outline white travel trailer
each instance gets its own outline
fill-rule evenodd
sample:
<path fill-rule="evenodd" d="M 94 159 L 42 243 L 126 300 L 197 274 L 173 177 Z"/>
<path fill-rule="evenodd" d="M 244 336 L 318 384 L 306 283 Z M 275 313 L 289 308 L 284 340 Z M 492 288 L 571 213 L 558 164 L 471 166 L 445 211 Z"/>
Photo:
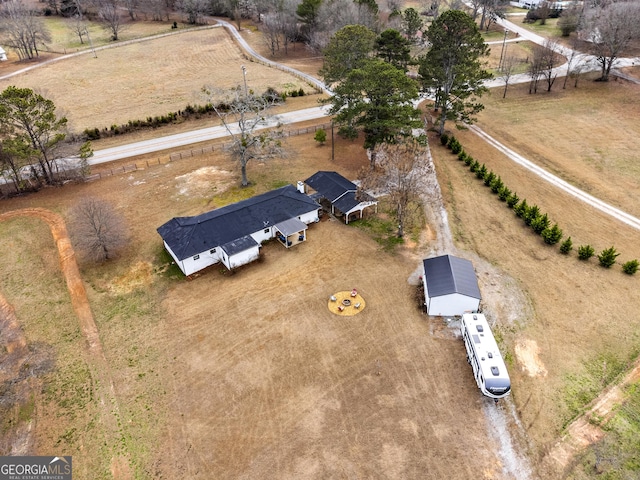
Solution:
<path fill-rule="evenodd" d="M 485 316 L 479 313 L 462 314 L 461 331 L 467 353 L 467 361 L 471 364 L 476 382 L 482 393 L 486 396 L 493 398 L 496 402 L 510 393 L 510 379 L 504 361 Z"/>

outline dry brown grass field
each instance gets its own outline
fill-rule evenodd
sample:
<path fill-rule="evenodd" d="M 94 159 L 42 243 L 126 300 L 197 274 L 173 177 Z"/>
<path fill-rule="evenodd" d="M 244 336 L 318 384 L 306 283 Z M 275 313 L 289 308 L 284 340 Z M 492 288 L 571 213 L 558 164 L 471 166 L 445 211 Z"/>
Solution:
<path fill-rule="evenodd" d="M 38 204 L 64 213 L 78 196 L 91 194 L 112 200 L 131 226 L 132 242 L 128 252 L 115 262 L 98 268 L 84 264 L 83 273 L 121 406 L 122 448 L 137 476 L 173 478 L 325 478 L 329 476 L 440 478 L 448 473 L 458 478 L 501 478 L 497 449 L 487 448 L 470 459 L 462 455 L 487 438 L 487 426 L 482 411 L 483 400 L 466 368 L 463 346 L 441 322 L 423 316 L 414 301 L 414 288 L 407 282 L 421 262 L 420 250 L 403 249 L 394 255 L 386 253 L 362 231 L 328 218 L 310 228 L 308 243 L 289 251 L 272 244 L 265 246 L 263 260 L 230 275 L 215 267 L 193 280 L 166 277 L 156 227 L 174 215 L 195 214 L 216 206 L 219 198 L 237 194 L 238 177 L 226 158 L 215 156 L 181 161 L 88 184 L 47 190 L 31 196 L 2 202 L 2 211 Z M 18 274 L 2 278 L 2 291 L 15 308 L 29 339 L 65 345 L 58 355 L 56 375 L 45 380 L 62 391 L 69 383 L 79 389 L 66 403 L 48 395 L 38 399 L 37 452 L 57 447 L 73 453 L 78 470 L 94 478 L 108 477 L 113 451 L 99 445 L 91 401 L 80 394 L 91 385 L 85 374 L 70 375 L 64 367 L 83 364 L 73 353 L 82 352 L 82 338 L 55 331 L 61 321 L 72 331 L 77 331 L 72 312 L 67 312 L 55 262 L 49 260 L 52 248 L 47 233 L 33 221 L 19 220 L 1 224 L 2 245 L 12 244 L 0 252 L 1 260 L 14 264 Z M 341 142 L 332 163 L 329 148 L 316 146 L 310 135 L 292 139 L 293 158 L 249 168 L 257 187 L 242 194 L 258 193 L 284 181 L 292 182 L 322 169 L 337 170 L 352 178 L 367 161 L 359 143 Z M 367 301 L 365 310 L 352 317 L 340 317 L 328 311 L 327 300 L 330 294 L 355 287 Z M 47 293 L 45 298 L 34 299 L 35 287 Z M 33 242 L 18 242 L 29 231 Z"/>
<path fill-rule="evenodd" d="M 291 75 L 247 60 L 225 30 L 220 27 L 205 30 L 189 31 L 151 41 L 144 41 L 99 51 L 96 58 L 90 53 L 59 61 L 0 81 L 0 90 L 12 85 L 31 88 L 54 101 L 59 112 L 67 116 L 71 131 L 80 132 L 87 128 L 103 128 L 182 110 L 189 104 L 203 105 L 207 102 L 201 91 L 205 85 L 226 91 L 243 83 L 241 64 L 247 64 L 247 81 L 250 88 L 259 93 L 271 86 L 280 92 L 303 88 L 308 92 L 314 92 L 310 86 Z"/>
<path fill-rule="evenodd" d="M 261 260 L 231 275 L 216 267 L 191 280 L 173 275 L 155 228 L 173 216 L 194 215 L 237 199 L 300 180 L 319 170 L 335 170 L 352 179 L 367 161 L 360 143 L 338 141 L 333 162 L 329 146 L 318 147 L 309 135 L 290 139 L 290 158 L 248 166 L 253 187 L 240 191 L 236 168 L 222 155 L 201 156 L 85 184 L 46 189 L 34 195 L 0 201 L 0 212 L 38 205 L 64 214 L 80 195 L 93 195 L 111 200 L 130 225 L 131 245 L 115 262 L 99 266 L 80 265 L 120 403 L 120 436 L 108 439 L 100 428 L 82 337 L 68 299 L 47 228 L 31 218 L 0 223 L 0 260 L 10 274 L 0 277 L 0 290 L 15 308 L 29 343 L 45 351 L 55 351 L 55 369 L 43 372 L 45 391 L 14 413 L 17 420 L 35 420 L 32 451 L 72 453 L 79 478 L 110 478 L 117 469 L 112 458 L 127 457 L 136 478 L 418 478 L 505 479 L 499 443 L 490 435 L 486 407 L 464 358 L 464 347 L 441 319 L 425 317 L 416 307 L 409 282 L 432 243 L 427 234 L 422 242 L 387 253 L 361 230 L 327 218 L 310 228 L 308 242 L 290 250 L 269 243 Z M 514 313 L 495 318 L 512 377 L 514 395 L 499 408 L 507 413 L 513 405 L 528 439 L 515 447 L 529 453 L 535 468 L 561 434 L 567 415 L 568 377 L 582 375 L 585 363 L 604 352 L 628 359 L 637 348 L 638 278 L 624 275 L 617 264 L 611 271 L 548 247 L 432 137 L 432 148 L 456 246 L 477 261 L 482 292 L 494 292 L 486 301 L 517 289 L 526 300 L 519 311 L 511 305 L 487 304 L 488 311 Z M 583 81 L 578 88 L 532 96 L 523 87 L 511 87 L 506 101 L 498 91 L 488 99 L 478 124 L 498 139 L 562 177 L 638 216 L 637 175 L 632 150 L 638 132 L 638 87 L 625 83 L 594 84 Z M 638 232 L 598 213 L 522 170 L 470 132 L 454 131 L 468 152 L 499 174 L 510 188 L 549 214 L 577 244 L 591 243 L 597 251 L 615 244 L 623 261 L 640 257 Z M 352 317 L 338 317 L 327 310 L 327 296 L 356 286 L 367 302 L 366 310 Z M 531 371 L 522 351 L 534 351 L 538 346 L 540 371 Z M 244 60 L 234 55 L 219 71 L 234 72 Z M 558 479 L 557 471 L 540 469 L 540 478 Z"/>
<path fill-rule="evenodd" d="M 513 371 L 516 386 L 513 395 L 523 425 L 536 446 L 537 455 L 541 458 L 555 442 L 567 417 L 567 404 L 571 399 L 569 376 L 579 377 L 585 373 L 585 364 L 602 355 L 611 355 L 626 362 L 638 352 L 637 316 L 640 300 L 637 294 L 638 278 L 622 274 L 619 264 L 610 270 L 599 267 L 595 259 L 585 262 L 578 261 L 574 251 L 570 256 L 559 255 L 557 248 L 548 247 L 536 236 L 451 154 L 439 146 L 434 148 L 439 179 L 445 195 L 455 239 L 461 247 L 475 252 L 515 279 L 531 300 L 535 312 L 533 318 L 522 317 L 515 329 L 506 328 L 505 337 L 511 351 L 531 340 L 537 342 L 540 358 L 546 370 L 530 376 L 516 361 Z M 632 214 L 640 214 L 637 193 L 640 188 L 634 146 L 638 134 L 638 86 L 623 82 L 598 83 L 583 81 L 578 89 L 556 89 L 550 94 L 528 95 L 526 85 L 515 88 L 504 101 L 498 92 L 485 100 L 486 110 L 480 115 L 478 125 L 505 144 L 559 176 Z M 532 204 L 536 204 L 574 240 L 574 246 L 591 244 L 598 252 L 613 245 L 620 252 L 619 263 L 640 257 L 639 232 L 592 209 L 517 166 L 471 132 L 454 131 L 468 153 L 501 176 L 506 185 Z"/>

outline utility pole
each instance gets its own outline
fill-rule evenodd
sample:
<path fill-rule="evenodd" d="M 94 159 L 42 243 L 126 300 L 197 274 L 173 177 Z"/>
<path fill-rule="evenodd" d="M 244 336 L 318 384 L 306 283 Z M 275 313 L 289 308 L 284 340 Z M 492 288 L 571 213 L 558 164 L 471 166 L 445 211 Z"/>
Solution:
<path fill-rule="evenodd" d="M 508 29 L 505 29 L 500 59 L 498 68 L 501 72 L 502 69 L 505 56 L 506 41 L 509 31 Z"/>
<path fill-rule="evenodd" d="M 246 67 L 243 65 L 241 66 L 243 73 L 244 87 L 245 99 L 248 98 L 248 93 L 246 76 L 247 72 L 246 71 Z"/>

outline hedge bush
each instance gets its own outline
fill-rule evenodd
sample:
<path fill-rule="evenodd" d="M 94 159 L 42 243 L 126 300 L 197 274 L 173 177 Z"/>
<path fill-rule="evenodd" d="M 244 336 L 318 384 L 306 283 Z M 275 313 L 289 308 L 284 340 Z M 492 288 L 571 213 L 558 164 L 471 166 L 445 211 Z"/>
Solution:
<path fill-rule="evenodd" d="M 605 249 L 598 254 L 598 259 L 601 266 L 608 268 L 615 264 L 616 258 L 620 255 L 613 246 L 611 248 Z"/>
<path fill-rule="evenodd" d="M 492 193 L 497 194 L 501 191 L 504 186 L 504 184 L 501 179 L 500 176 L 496 176 L 491 182 L 489 186 L 492 192 Z"/>
<path fill-rule="evenodd" d="M 542 215 L 538 214 L 531 222 L 531 227 L 535 233 L 541 235 L 543 231 L 549 227 L 550 222 L 546 213 Z"/>
<path fill-rule="evenodd" d="M 510 189 L 504 185 L 503 185 L 498 192 L 498 197 L 501 201 L 505 202 L 511 197 L 512 193 Z"/>
<path fill-rule="evenodd" d="M 506 201 L 508 207 L 513 209 L 518 203 L 520 199 L 516 192 L 512 192 L 508 197 Z"/>
<path fill-rule="evenodd" d="M 581 260 L 587 260 L 591 258 L 594 254 L 595 252 L 592 246 L 588 245 L 582 245 L 578 247 L 578 258 Z"/>
<path fill-rule="evenodd" d="M 540 233 L 545 243 L 549 245 L 553 245 L 559 242 L 562 237 L 562 231 L 559 227 L 557 223 L 550 228 L 546 228 Z"/>
<path fill-rule="evenodd" d="M 629 275 L 634 275 L 637 271 L 640 264 L 639 263 L 637 259 L 635 259 L 624 263 L 622 267 L 624 273 L 628 274 Z"/>
<path fill-rule="evenodd" d="M 573 248 L 573 245 L 571 237 L 569 237 L 564 241 L 563 241 L 560 247 L 560 253 L 567 255 Z"/>
<path fill-rule="evenodd" d="M 487 171 L 483 178 L 483 182 L 485 186 L 489 187 L 494 180 L 495 180 L 496 176 L 492 171 Z"/>

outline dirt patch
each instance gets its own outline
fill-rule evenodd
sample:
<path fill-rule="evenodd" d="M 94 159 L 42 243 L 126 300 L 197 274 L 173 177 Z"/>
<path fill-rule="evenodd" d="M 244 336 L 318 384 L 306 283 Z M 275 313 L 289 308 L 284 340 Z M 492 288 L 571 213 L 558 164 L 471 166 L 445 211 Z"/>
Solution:
<path fill-rule="evenodd" d="M 154 280 L 154 276 L 155 274 L 153 265 L 149 262 L 139 261 L 128 270 L 125 274 L 114 279 L 108 287 L 109 291 L 116 295 L 123 295 L 131 292 L 137 289 L 150 285 Z"/>
<path fill-rule="evenodd" d="M 191 196 L 210 196 L 220 194 L 227 190 L 234 183 L 234 176 L 232 172 L 225 170 L 221 170 L 214 166 L 206 166 L 198 169 L 192 172 L 182 175 L 176 177 L 176 187 L 178 195 Z"/>
<path fill-rule="evenodd" d="M 536 341 L 529 339 L 523 339 L 517 341 L 514 348 L 514 352 L 519 363 L 523 371 L 530 377 L 542 376 L 543 377 L 547 375 L 547 370 L 539 357 L 540 350 Z"/>

